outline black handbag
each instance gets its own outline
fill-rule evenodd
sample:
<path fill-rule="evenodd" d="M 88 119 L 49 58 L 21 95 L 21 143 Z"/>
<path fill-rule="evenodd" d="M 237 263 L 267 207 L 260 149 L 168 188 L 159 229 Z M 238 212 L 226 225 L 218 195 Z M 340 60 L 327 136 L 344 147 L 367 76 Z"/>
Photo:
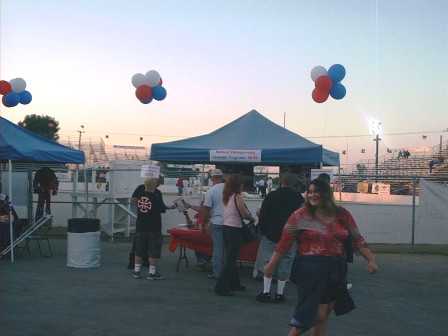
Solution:
<path fill-rule="evenodd" d="M 256 227 L 254 221 L 244 222 L 243 220 L 242 237 L 244 242 L 246 243 L 254 240 L 255 238 L 256 240 L 257 232 Z"/>
<path fill-rule="evenodd" d="M 257 235 L 257 229 L 254 221 L 252 220 L 248 222 L 245 221 L 241 215 L 236 202 L 236 194 L 234 198 L 235 202 L 235 205 L 240 216 L 242 220 L 243 225 L 242 228 L 242 236 L 243 242 L 247 243 L 256 239 Z M 245 204 L 245 206 L 247 211 L 250 213 L 250 212 Z"/>

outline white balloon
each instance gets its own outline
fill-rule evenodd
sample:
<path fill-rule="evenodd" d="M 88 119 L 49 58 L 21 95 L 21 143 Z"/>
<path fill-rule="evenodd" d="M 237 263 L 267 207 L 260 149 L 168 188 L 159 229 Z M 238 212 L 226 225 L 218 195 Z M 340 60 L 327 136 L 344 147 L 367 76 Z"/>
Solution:
<path fill-rule="evenodd" d="M 141 85 L 146 84 L 146 79 L 145 75 L 141 74 L 142 73 L 138 73 L 134 75 L 133 75 L 132 79 L 132 83 L 135 88 L 137 88 Z"/>
<path fill-rule="evenodd" d="M 151 70 L 146 73 L 146 80 L 147 84 L 151 87 L 154 87 L 158 85 L 160 81 L 161 78 L 158 72 L 154 70 Z"/>
<path fill-rule="evenodd" d="M 9 82 L 11 86 L 11 90 L 16 93 L 20 93 L 24 91 L 26 87 L 26 83 L 24 79 L 20 78 L 16 78 L 9 81 Z"/>
<path fill-rule="evenodd" d="M 322 66 L 315 66 L 311 71 L 311 79 L 314 81 L 321 76 L 326 75 L 327 75 L 327 70 Z"/>

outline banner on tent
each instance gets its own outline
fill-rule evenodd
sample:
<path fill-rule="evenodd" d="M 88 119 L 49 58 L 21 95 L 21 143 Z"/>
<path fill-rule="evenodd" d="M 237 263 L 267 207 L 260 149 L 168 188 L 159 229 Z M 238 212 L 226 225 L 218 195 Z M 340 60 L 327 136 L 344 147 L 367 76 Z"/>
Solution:
<path fill-rule="evenodd" d="M 224 149 L 218 150 L 210 150 L 210 161 L 223 161 L 244 162 L 261 162 L 261 150 L 246 150 Z"/>

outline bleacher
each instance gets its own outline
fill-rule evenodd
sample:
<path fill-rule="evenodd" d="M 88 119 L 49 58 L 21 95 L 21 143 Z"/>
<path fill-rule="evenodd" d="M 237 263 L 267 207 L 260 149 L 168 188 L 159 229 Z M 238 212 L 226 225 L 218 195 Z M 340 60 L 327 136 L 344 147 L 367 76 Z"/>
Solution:
<path fill-rule="evenodd" d="M 430 160 L 433 160 L 434 164 L 432 170 L 430 174 L 431 177 L 447 177 L 448 175 L 448 146 L 445 146 L 445 148 L 431 156 Z"/>
<path fill-rule="evenodd" d="M 59 143 L 75 149 L 79 149 L 85 152 L 86 164 L 89 164 L 105 162 L 113 160 L 132 160 L 147 161 L 149 158 L 149 150 L 143 146 L 133 146 L 111 145 L 106 145 L 104 141 L 101 137 L 91 137 L 88 139 L 83 140 L 79 144 L 79 140 L 69 139 L 59 139 Z"/>
<path fill-rule="evenodd" d="M 189 165 L 173 165 L 169 164 L 164 167 L 164 169 L 165 177 L 172 178 L 177 178 L 181 176 L 185 178 L 188 178 L 198 176 L 201 172 L 201 170 L 197 167 Z"/>
<path fill-rule="evenodd" d="M 374 160 L 362 160 L 354 165 L 345 169 L 346 174 L 359 174 L 381 176 L 391 175 L 400 176 L 405 176 L 434 177 L 438 176 L 448 178 L 448 141 L 445 142 L 436 146 L 432 147 L 425 151 L 410 151 L 410 155 L 408 158 L 400 157 L 400 158 L 391 154 L 385 155 L 379 158 L 377 168 Z M 436 162 L 431 172 L 430 171 L 429 162 L 432 160 Z"/>

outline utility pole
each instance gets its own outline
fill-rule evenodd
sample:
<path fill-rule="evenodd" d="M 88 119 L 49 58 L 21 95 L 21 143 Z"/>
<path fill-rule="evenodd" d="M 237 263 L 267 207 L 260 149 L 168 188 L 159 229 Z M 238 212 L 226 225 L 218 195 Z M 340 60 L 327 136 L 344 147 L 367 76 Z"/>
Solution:
<path fill-rule="evenodd" d="M 78 149 L 79 151 L 81 148 L 81 134 L 86 132 L 84 131 L 79 130 L 77 131 L 79 134 Z M 84 129 L 84 125 L 81 125 L 81 128 Z"/>

